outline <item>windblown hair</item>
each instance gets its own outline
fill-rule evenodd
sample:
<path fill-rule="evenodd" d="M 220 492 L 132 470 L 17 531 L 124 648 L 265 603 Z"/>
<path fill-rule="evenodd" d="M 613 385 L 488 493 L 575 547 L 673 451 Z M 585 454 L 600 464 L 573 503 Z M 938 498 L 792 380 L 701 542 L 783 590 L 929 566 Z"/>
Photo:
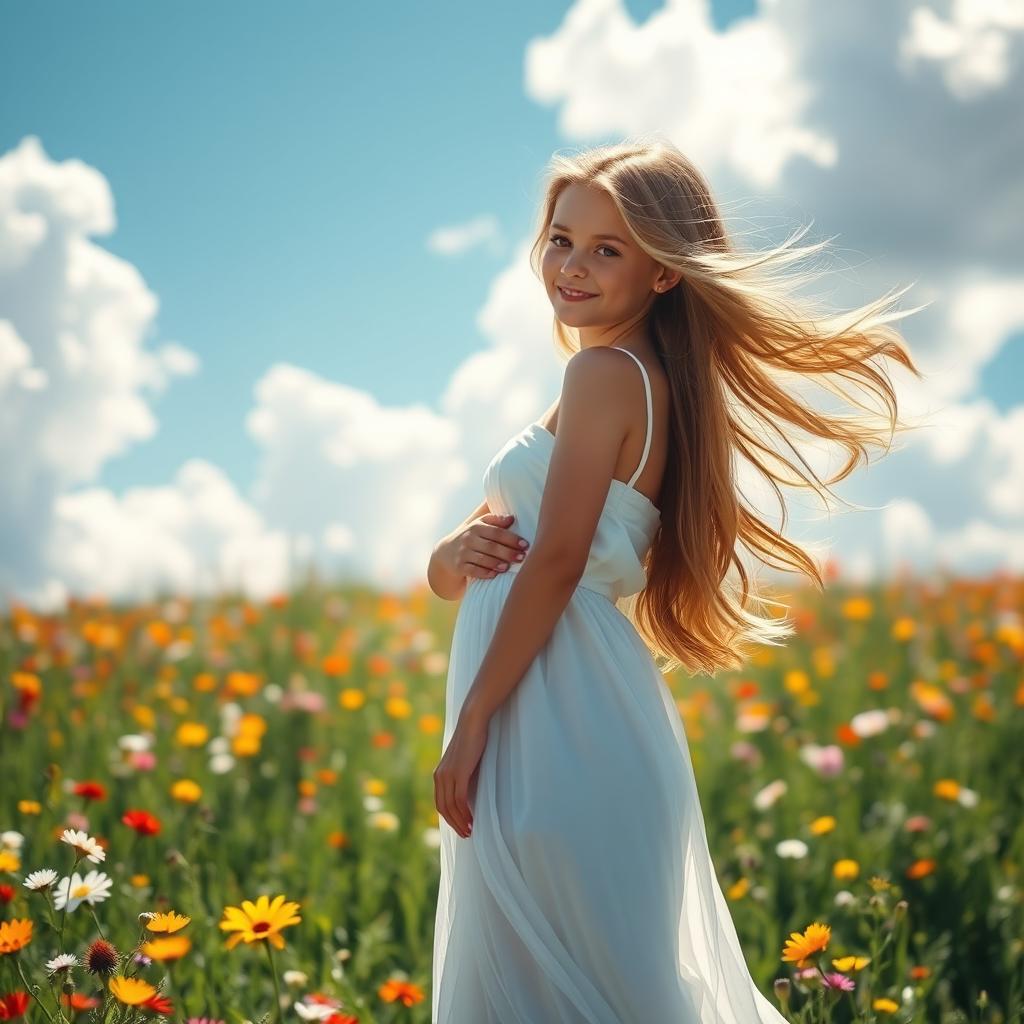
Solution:
<path fill-rule="evenodd" d="M 631 603 L 627 613 L 664 672 L 683 666 L 692 673 L 741 667 L 752 643 L 777 645 L 796 631 L 788 621 L 753 614 L 751 603 L 786 606 L 759 596 L 738 553 L 738 544 L 772 568 L 805 573 L 823 590 L 823 578 L 810 552 L 782 535 L 788 511 L 779 484 L 812 489 L 827 502 L 829 486 L 849 476 L 872 443 L 888 450 L 898 425 L 895 390 L 883 369 L 872 364 L 876 357 L 890 357 L 921 378 L 901 335 L 889 324 L 922 308 L 900 312 L 889 309 L 910 285 L 846 313 L 821 310 L 815 302 L 793 296 L 794 289 L 819 275 L 785 272 L 794 263 L 825 248 L 831 240 L 797 247 L 805 227 L 768 251 L 741 253 L 730 241 L 707 182 L 692 162 L 667 140 L 637 138 L 554 157 L 549 165 L 538 232 L 529 257 L 537 275 L 558 195 L 572 183 L 603 189 L 612 198 L 636 243 L 656 262 L 683 274 L 677 286 L 655 295 L 647 317 L 648 332 L 671 385 L 669 454 L 660 496 L 661 524 L 646 560 L 647 584 Z M 881 400 L 887 416 L 828 415 L 780 387 L 779 377 L 809 375 L 822 386 L 863 411 L 871 411 L 844 391 L 838 380 L 851 380 Z M 743 502 L 736 475 L 737 458 L 745 458 L 776 493 L 783 513 L 778 531 Z M 834 476 L 822 481 L 793 444 L 787 426 L 839 445 L 849 456 Z M 563 359 L 580 350 L 579 334 L 555 317 L 553 337 Z M 774 433 L 796 458 L 789 461 L 757 428 Z M 740 583 L 725 580 L 734 564 Z"/>

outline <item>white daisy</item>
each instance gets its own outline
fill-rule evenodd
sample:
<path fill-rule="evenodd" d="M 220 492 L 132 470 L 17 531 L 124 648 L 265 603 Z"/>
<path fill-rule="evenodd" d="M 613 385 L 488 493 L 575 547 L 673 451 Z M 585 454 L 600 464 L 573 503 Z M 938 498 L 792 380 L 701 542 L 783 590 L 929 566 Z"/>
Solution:
<path fill-rule="evenodd" d="M 77 957 L 73 954 L 63 953 L 44 964 L 51 975 L 64 971 L 68 971 L 71 968 L 78 965 Z"/>
<path fill-rule="evenodd" d="M 43 890 L 49 888 L 58 879 L 58 873 L 52 869 L 42 869 L 30 873 L 23 881 L 23 885 L 27 888 L 33 891 Z"/>
<path fill-rule="evenodd" d="M 65 829 L 61 837 L 62 841 L 79 851 L 94 863 L 101 863 L 105 858 L 105 851 L 99 843 L 84 831 L 71 829 Z"/>
<path fill-rule="evenodd" d="M 77 871 L 63 878 L 54 893 L 54 905 L 56 910 L 62 910 L 67 902 L 67 911 L 74 911 L 83 901 L 93 905 L 109 898 L 112 879 L 103 872 L 92 870 L 83 878 Z"/>

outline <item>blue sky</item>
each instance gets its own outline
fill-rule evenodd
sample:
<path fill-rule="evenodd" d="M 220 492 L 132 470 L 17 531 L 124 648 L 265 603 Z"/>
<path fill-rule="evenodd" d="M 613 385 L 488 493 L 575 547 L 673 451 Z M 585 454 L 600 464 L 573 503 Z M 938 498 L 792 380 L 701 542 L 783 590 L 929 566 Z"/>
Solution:
<path fill-rule="evenodd" d="M 0 127 L 2 151 L 34 133 L 54 161 L 76 156 L 104 173 L 114 193 L 118 228 L 102 245 L 136 265 L 160 300 L 158 335 L 179 340 L 201 356 L 204 372 L 178 383 L 155 403 L 163 427 L 155 437 L 105 464 L 99 481 L 112 488 L 163 481 L 188 456 L 201 455 L 224 467 L 240 486 L 250 482 L 257 451 L 240 427 L 257 378 L 282 355 L 327 376 L 373 391 L 384 402 L 434 401 L 457 363 L 480 344 L 473 316 L 503 258 L 493 253 L 442 262 L 426 250 L 425 240 L 437 226 L 488 208 L 513 235 L 532 221 L 539 170 L 560 140 L 552 112 L 528 100 L 522 89 L 523 48 L 530 37 L 554 30 L 571 4 L 533 1 L 508 5 L 404 3 L 388 8 L 388 19 L 372 6 L 336 3 L 103 4 L 60 3 L 9 8 L 0 48 L 0 90 L 9 97 Z M 723 2 L 714 4 L 715 21 L 723 25 L 753 10 L 753 3 Z M 627 8 L 640 19 L 660 5 L 631 0 Z"/>
<path fill-rule="evenodd" d="M 722 204 L 788 227 L 814 219 L 813 239 L 835 234 L 848 268 L 832 298 L 847 307 L 917 278 L 923 285 L 904 302 L 937 301 L 909 334 L 915 350 L 940 372 L 941 383 L 910 407 L 950 407 L 943 431 L 855 485 L 850 498 L 878 505 L 897 499 L 893 513 L 824 532 L 866 573 L 922 535 L 913 558 L 924 565 L 935 552 L 960 565 L 1024 562 L 1024 511 L 1011 493 L 1024 474 L 1010 443 L 1024 399 L 1019 210 L 1011 168 L 1021 166 L 1022 28 L 992 13 L 959 14 L 946 3 L 874 2 L 826 13 L 807 0 L 774 3 L 531 2 L 512 5 L 404 4 L 382 9 L 327 3 L 8 5 L 0 38 L 0 160 L 32 136 L 68 180 L 58 188 L 46 170 L 19 170 L 6 208 L 24 212 L 45 195 L 48 211 L 73 194 L 103 210 L 96 181 L 105 182 L 117 223 L 114 231 L 67 230 L 140 276 L 115 288 L 137 312 L 147 291 L 159 305 L 126 349 L 175 344 L 195 355 L 195 372 L 173 374 L 155 391 L 118 389 L 116 422 L 95 449 L 76 454 L 77 472 L 41 443 L 36 463 L 24 436 L 0 437 L 6 451 L 24 453 L 24 477 L 0 557 L 0 586 L 50 595 L 88 580 L 126 590 L 168 577 L 185 588 L 205 558 L 221 558 L 231 530 L 251 530 L 260 565 L 278 531 L 302 531 L 316 552 L 328 532 L 344 548 L 345 517 L 312 518 L 308 510 L 343 490 L 400 501 L 399 475 L 338 476 L 322 494 L 283 474 L 289 436 L 328 451 L 331 437 L 350 437 L 353 408 L 430 441 L 402 449 L 409 465 L 427 465 L 445 496 L 418 512 L 406 572 L 414 574 L 427 542 L 450 529 L 478 499 L 480 471 L 518 416 L 539 413 L 554 398 L 555 362 L 537 310 L 522 314 L 521 247 L 533 223 L 545 164 L 552 152 L 648 130 L 666 133 L 705 170 Z M 49 263 L 3 279 L 4 246 L 19 246 L 17 231 L 0 229 L 0 318 L 11 324 L 10 352 L 28 351 L 42 368 L 59 343 L 37 324 L 71 279 L 47 280 Z M 173 536 L 169 506 L 186 490 L 177 475 L 190 460 L 201 460 L 230 511 Z M 33 413 L 59 437 L 87 436 L 108 399 L 55 390 Z M 152 546 L 180 552 L 172 570 L 123 568 L 114 581 L 101 574 L 125 530 L 138 530 L 133 567 Z M 481 217 L 496 226 L 484 241 L 441 254 L 427 243 L 440 230 L 458 231 Z M 357 548 L 376 519 L 373 503 L 348 503 Z M 335 412 L 294 423 L 275 402 L 334 408 Z M 382 548 L 360 568 L 398 579 L 402 570 Z M 977 507 L 943 498 L 962 462 L 961 489 L 979 494 Z M 117 537 L 102 539 L 100 522 L 119 522 Z M 132 502 L 161 507 L 155 521 Z M 516 364 L 519 342 L 534 362 Z M 299 376 L 274 376 L 283 364 Z"/>

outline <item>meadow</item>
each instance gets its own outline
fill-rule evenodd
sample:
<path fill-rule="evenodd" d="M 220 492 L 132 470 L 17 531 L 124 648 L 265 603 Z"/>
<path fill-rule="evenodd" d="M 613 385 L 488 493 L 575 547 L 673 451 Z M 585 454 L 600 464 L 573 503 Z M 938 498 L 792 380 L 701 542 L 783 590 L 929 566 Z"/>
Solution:
<path fill-rule="evenodd" d="M 310 582 L 263 605 L 233 596 L 195 602 L 171 596 L 129 608 L 83 599 L 55 617 L 12 606 L 0 626 L 0 1019 L 59 1022 L 327 1020 L 331 1024 L 428 1023 L 439 835 L 431 775 L 440 757 L 448 644 L 457 607 L 422 588 L 405 595 Z M 862 589 L 831 573 L 824 595 L 810 588 L 780 594 L 799 630 L 787 647 L 758 649 L 743 670 L 708 678 L 666 675 L 687 731 L 714 861 L 754 978 L 792 1021 L 1021 1022 L 1024 1002 L 1024 620 L 1024 579 L 902 579 Z"/>

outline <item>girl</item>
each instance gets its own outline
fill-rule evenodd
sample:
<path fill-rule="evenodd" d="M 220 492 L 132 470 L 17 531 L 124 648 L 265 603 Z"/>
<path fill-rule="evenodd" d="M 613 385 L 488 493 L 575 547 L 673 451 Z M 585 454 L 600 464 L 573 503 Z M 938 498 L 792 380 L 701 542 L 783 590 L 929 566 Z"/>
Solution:
<path fill-rule="evenodd" d="M 829 491 L 887 431 L 860 418 L 817 412 L 782 388 L 777 376 L 806 374 L 845 397 L 833 378 L 857 379 L 887 407 L 889 441 L 896 426 L 895 391 L 871 360 L 888 356 L 920 376 L 891 321 L 910 314 L 887 310 L 905 289 L 845 315 L 826 315 L 789 295 L 786 277 L 771 273 L 826 243 L 744 256 L 731 245 L 706 181 L 686 157 L 665 141 L 640 140 L 553 158 L 531 261 L 555 310 L 555 338 L 568 359 L 560 399 L 544 416 L 509 439 L 486 467 L 483 504 L 434 549 L 427 575 L 436 594 L 462 601 L 452 638 L 441 761 L 433 775 L 442 839 L 433 957 L 432 1024 L 781 1024 L 783 1019 L 750 976 L 712 863 L 682 720 L 662 673 L 682 666 L 691 673 L 739 667 L 750 644 L 779 644 L 793 627 L 749 610 L 757 598 L 735 548 L 741 544 L 771 566 L 800 570 L 824 586 L 814 560 L 741 501 L 735 462 L 742 455 L 781 497 L 779 482 Z M 792 427 L 843 446 L 850 459 L 828 482 L 773 448 L 757 428 L 773 431 L 791 448 Z"/>

